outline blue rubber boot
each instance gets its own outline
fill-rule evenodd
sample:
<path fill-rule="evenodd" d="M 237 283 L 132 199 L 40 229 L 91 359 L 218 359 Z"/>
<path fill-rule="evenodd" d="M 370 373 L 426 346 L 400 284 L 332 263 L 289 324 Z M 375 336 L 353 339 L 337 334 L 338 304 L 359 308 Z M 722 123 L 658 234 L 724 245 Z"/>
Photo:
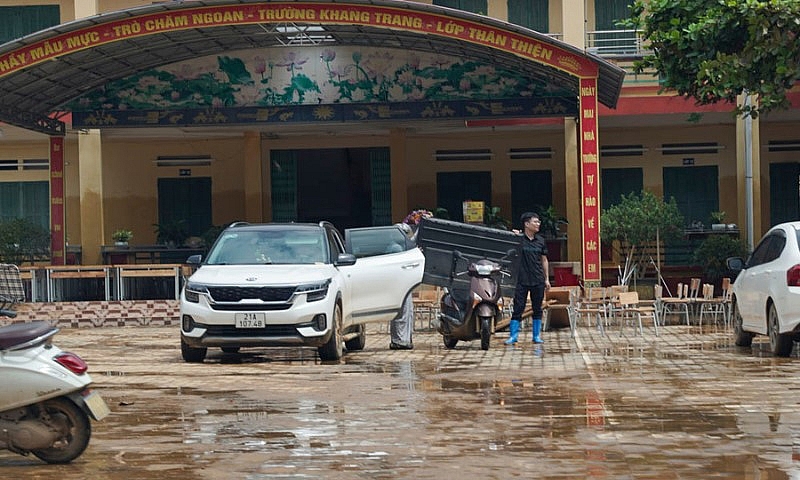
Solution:
<path fill-rule="evenodd" d="M 518 340 L 518 336 L 520 328 L 520 320 L 511 319 L 510 321 L 509 328 L 510 336 L 504 343 L 507 345 L 515 344 Z"/>
<path fill-rule="evenodd" d="M 533 335 L 532 342 L 539 344 L 544 343 L 540 335 L 541 331 L 542 319 L 533 319 L 532 322 L 533 331 Z"/>

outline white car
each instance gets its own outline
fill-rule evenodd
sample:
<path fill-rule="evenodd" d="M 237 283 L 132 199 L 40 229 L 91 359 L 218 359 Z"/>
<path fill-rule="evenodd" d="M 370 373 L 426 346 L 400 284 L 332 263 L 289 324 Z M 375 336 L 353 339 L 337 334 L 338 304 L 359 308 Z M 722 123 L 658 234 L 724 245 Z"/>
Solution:
<path fill-rule="evenodd" d="M 321 222 L 317 224 L 258 224 L 236 223 L 224 230 L 210 250 L 204 262 L 197 256 L 189 259 L 199 267 L 187 281 L 181 296 L 181 352 L 186 362 L 203 362 L 209 347 L 219 347 L 225 352 L 234 353 L 243 347 L 269 347 L 282 346 L 317 347 L 321 360 L 339 360 L 345 350 L 362 350 L 365 345 L 365 322 L 389 321 L 400 313 L 405 298 L 422 280 L 425 258 L 419 249 L 395 244 L 410 241 L 398 227 L 376 227 L 350 237 L 352 253 L 346 251 L 342 237 L 331 223 Z"/>
<path fill-rule="evenodd" d="M 771 351 L 778 356 L 790 356 L 794 341 L 800 340 L 800 222 L 791 222 L 774 226 L 764 235 L 745 264 L 741 258 L 732 258 L 727 261 L 728 267 L 739 274 L 733 285 L 732 305 L 733 311 L 733 324 L 736 346 L 750 346 L 755 334 L 768 335 Z"/>

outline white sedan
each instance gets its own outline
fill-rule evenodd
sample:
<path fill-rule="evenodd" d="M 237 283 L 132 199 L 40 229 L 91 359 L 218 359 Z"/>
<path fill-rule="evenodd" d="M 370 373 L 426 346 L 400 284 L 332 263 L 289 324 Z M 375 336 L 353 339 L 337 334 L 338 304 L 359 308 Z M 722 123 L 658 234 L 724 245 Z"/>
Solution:
<path fill-rule="evenodd" d="M 736 346 L 750 346 L 755 334 L 769 335 L 770 348 L 775 356 L 790 356 L 795 341 L 800 339 L 800 222 L 791 222 L 773 226 L 760 241 L 746 263 L 740 258 L 728 258 L 728 267 L 735 272 L 739 272 L 733 286 L 733 324 Z"/>

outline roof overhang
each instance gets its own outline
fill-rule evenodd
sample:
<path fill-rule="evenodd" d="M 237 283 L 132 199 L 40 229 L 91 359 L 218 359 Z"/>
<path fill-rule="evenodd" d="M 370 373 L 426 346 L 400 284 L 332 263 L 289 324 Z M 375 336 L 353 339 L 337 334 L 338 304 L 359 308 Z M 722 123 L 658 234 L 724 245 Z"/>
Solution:
<path fill-rule="evenodd" d="M 330 45 L 368 46 L 430 52 L 468 58 L 521 72 L 578 94 L 580 78 L 597 78 L 597 100 L 605 106 L 615 108 L 621 91 L 624 71 L 614 64 L 546 35 L 484 16 L 420 3 L 395 0 L 349 0 L 342 2 L 321 0 L 275 1 L 212 0 L 162 3 L 107 13 L 71 22 L 44 30 L 0 46 L 0 121 L 52 135 L 63 135 L 65 128 L 57 113 L 69 102 L 107 83 L 148 69 L 202 56 L 243 49 L 285 46 Z"/>

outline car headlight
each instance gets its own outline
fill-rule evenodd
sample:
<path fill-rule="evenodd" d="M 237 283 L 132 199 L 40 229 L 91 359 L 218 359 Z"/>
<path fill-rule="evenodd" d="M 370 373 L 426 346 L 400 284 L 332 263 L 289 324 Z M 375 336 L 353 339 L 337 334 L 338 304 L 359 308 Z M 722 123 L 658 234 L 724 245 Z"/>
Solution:
<path fill-rule="evenodd" d="M 318 301 L 324 299 L 327 295 L 328 289 L 332 279 L 328 279 L 323 282 L 299 285 L 294 292 L 297 294 L 306 294 L 306 301 L 309 302 Z"/>
<path fill-rule="evenodd" d="M 193 303 L 199 303 L 199 298 L 202 293 L 206 295 L 209 293 L 206 285 L 201 284 L 193 282 L 187 282 L 184 291 L 184 295 L 187 301 Z"/>

